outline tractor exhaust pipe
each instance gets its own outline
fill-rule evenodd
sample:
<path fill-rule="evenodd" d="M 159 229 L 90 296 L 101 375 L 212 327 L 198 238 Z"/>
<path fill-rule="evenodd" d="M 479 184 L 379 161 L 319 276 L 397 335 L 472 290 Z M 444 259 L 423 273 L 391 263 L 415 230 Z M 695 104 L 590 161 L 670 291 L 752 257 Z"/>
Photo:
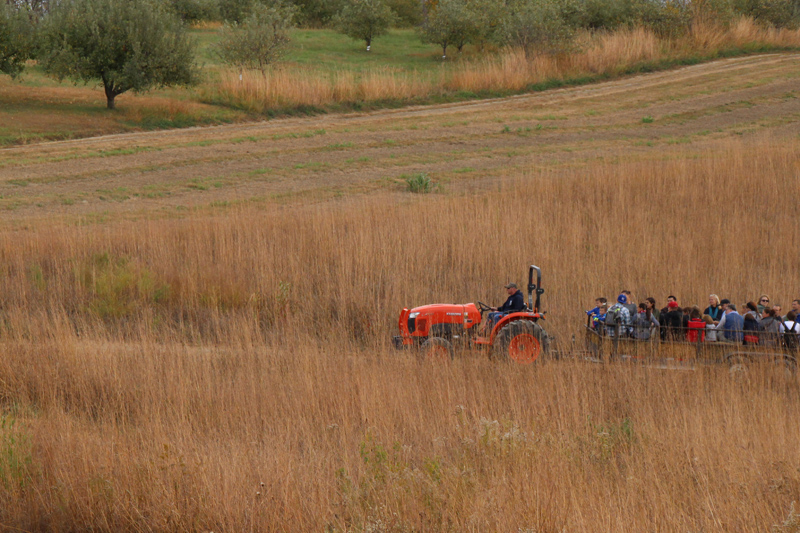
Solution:
<path fill-rule="evenodd" d="M 528 296 L 528 307 L 534 312 L 539 312 L 540 302 L 540 298 L 544 291 L 541 287 L 541 269 L 537 266 L 531 264 L 529 271 Z M 534 291 L 536 294 L 535 307 L 533 304 L 533 295 Z M 534 283 L 534 270 L 537 274 L 536 283 Z"/>

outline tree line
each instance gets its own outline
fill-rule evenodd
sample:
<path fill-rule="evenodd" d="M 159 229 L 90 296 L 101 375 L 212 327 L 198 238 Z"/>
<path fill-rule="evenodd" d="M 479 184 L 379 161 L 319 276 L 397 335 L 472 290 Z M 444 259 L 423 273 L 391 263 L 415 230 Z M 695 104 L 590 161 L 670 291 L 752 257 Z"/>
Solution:
<path fill-rule="evenodd" d="M 460 53 L 468 43 L 483 49 L 488 45 L 517 47 L 528 54 L 561 52 L 569 47 L 577 30 L 609 31 L 628 26 L 644 26 L 664 37 L 677 37 L 688 31 L 699 12 L 723 24 L 742 14 L 776 27 L 797 27 L 800 22 L 800 0 L 571 0 L 0 0 L 0 72 L 15 77 L 21 73 L 29 59 L 36 59 L 46 73 L 60 80 L 103 83 L 109 109 L 115 106 L 115 97 L 127 91 L 144 91 L 155 87 L 194 84 L 199 76 L 194 45 L 185 32 L 188 24 L 204 21 L 223 22 L 215 52 L 223 62 L 242 68 L 265 69 L 284 54 L 290 41 L 289 30 L 295 26 L 331 27 L 354 39 L 363 41 L 367 51 L 392 26 L 415 26 L 422 41 L 440 46 L 444 60 L 453 49 Z"/>

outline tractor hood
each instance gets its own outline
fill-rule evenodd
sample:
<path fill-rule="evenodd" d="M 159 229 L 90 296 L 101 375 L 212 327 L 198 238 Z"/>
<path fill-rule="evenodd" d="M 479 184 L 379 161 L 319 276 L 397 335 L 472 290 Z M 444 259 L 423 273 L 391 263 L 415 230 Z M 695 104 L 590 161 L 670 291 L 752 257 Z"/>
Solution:
<path fill-rule="evenodd" d="M 411 309 L 410 313 L 428 314 L 443 313 L 455 313 L 460 316 L 465 312 L 467 312 L 468 307 L 477 310 L 474 304 L 466 304 L 462 305 L 458 304 L 431 304 L 417 307 Z"/>
<path fill-rule="evenodd" d="M 418 336 L 427 336 L 432 326 L 446 325 L 450 327 L 457 326 L 463 329 L 469 329 L 481 323 L 481 314 L 474 303 L 460 305 L 456 304 L 431 304 L 403 310 L 400 317 L 400 329 L 404 334 Z"/>

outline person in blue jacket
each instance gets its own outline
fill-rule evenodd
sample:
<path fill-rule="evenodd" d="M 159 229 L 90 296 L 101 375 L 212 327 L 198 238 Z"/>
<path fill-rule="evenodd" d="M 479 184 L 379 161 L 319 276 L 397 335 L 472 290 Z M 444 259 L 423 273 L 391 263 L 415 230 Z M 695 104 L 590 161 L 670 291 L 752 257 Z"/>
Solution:
<path fill-rule="evenodd" d="M 738 313 L 734 304 L 728 303 L 726 307 L 726 311 L 725 320 L 723 328 L 724 336 L 722 340 L 726 342 L 741 343 L 743 342 L 743 336 L 744 318 Z"/>
<path fill-rule="evenodd" d="M 505 314 L 522 311 L 526 308 L 524 300 L 524 294 L 517 287 L 516 283 L 510 283 L 504 287 L 507 291 L 508 297 L 505 303 L 499 307 L 491 307 L 492 312 L 488 316 L 487 328 L 491 329 Z"/>

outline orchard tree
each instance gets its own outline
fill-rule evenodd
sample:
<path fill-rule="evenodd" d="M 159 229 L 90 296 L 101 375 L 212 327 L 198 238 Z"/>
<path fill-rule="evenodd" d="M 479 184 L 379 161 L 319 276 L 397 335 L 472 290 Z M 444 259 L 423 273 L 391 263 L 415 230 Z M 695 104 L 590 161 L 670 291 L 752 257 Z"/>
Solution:
<path fill-rule="evenodd" d="M 455 46 L 460 54 L 465 44 L 473 42 L 479 33 L 474 14 L 469 8 L 468 0 L 440 0 L 436 6 L 429 10 L 426 19 L 420 29 L 422 42 L 437 44 L 442 47 L 442 58 L 446 60 L 447 48 L 451 45 Z"/>
<path fill-rule="evenodd" d="M 0 73 L 7 74 L 14 78 L 22 72 L 26 62 L 32 55 L 34 48 L 34 27 L 27 9 L 3 3 L 0 6 Z"/>
<path fill-rule="evenodd" d="M 573 35 L 572 29 L 565 21 L 559 5 L 556 0 L 538 0 L 534 2 L 526 0 L 509 0 L 505 14 L 501 21 L 496 35 L 499 44 L 514 46 L 522 49 L 527 57 L 536 52 L 554 52 L 562 50 L 570 41 Z"/>
<path fill-rule="evenodd" d="M 377 37 L 387 33 L 388 29 L 395 19 L 395 15 L 389 6 L 382 0 L 346 0 L 343 8 L 336 19 L 336 26 L 340 32 L 356 40 L 365 40 L 367 52 L 371 50 L 372 41 Z"/>
<path fill-rule="evenodd" d="M 221 18 L 224 22 L 233 23 L 241 23 L 251 14 L 253 6 L 259 0 L 218 0 L 218 10 Z"/>
<path fill-rule="evenodd" d="M 216 0 L 166 0 L 167 7 L 186 23 L 190 23 L 204 21 L 217 20 L 219 16 L 219 9 Z"/>
<path fill-rule="evenodd" d="M 159 87 L 191 84 L 196 82 L 197 74 L 193 43 L 188 40 L 182 22 L 162 6 L 147 0 L 62 0 L 54 6 L 44 22 L 39 59 L 46 72 L 60 80 L 66 78 L 87 83 L 100 80 L 105 90 L 108 109 L 115 109 L 115 97 L 127 91 L 140 92 Z"/>
<path fill-rule="evenodd" d="M 476 32 L 473 36 L 473 44 L 475 44 L 482 50 L 487 42 L 494 40 L 503 19 L 503 14 L 506 8 L 505 0 L 467 0 L 467 8 Z"/>
<path fill-rule="evenodd" d="M 243 68 L 259 68 L 263 72 L 267 66 L 279 59 L 285 52 L 290 41 L 289 30 L 293 24 L 293 20 L 298 10 L 295 5 L 278 3 L 271 7 L 261 4 L 255 6 L 251 15 L 240 24 L 235 23 L 227 24 L 222 28 L 220 40 L 215 48 L 217 55 L 225 62 Z"/>
<path fill-rule="evenodd" d="M 313 27 L 322 27 L 328 25 L 340 11 L 343 5 L 343 0 L 293 0 L 293 3 L 298 7 L 299 11 L 297 18 L 302 25 Z"/>

